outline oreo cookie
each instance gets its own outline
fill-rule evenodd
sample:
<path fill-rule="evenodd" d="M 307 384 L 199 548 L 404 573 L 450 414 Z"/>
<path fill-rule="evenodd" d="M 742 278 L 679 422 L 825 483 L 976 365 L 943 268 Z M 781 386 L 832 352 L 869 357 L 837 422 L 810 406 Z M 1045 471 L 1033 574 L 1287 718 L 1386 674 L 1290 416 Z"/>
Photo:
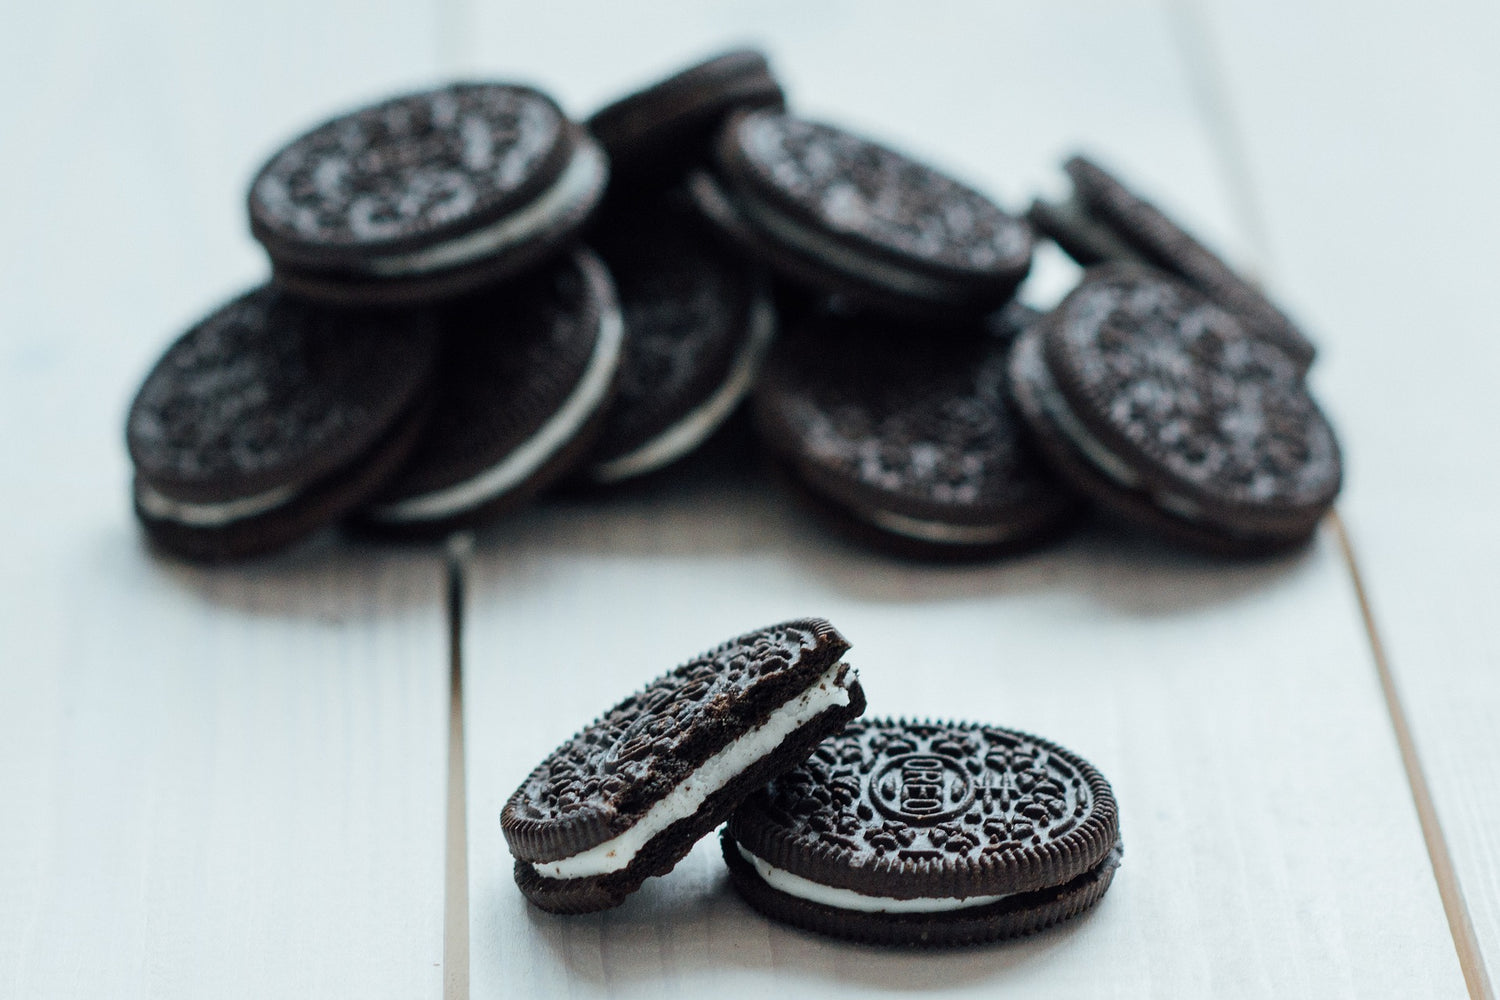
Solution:
<path fill-rule="evenodd" d="M 1011 405 L 1007 361 L 1013 336 L 1037 322 L 1037 313 L 1014 303 L 990 321 L 943 337 L 922 337 L 907 327 L 865 318 L 825 315 L 784 337 L 775 348 L 754 396 L 754 414 L 761 436 L 806 492 L 864 537 L 904 553 L 930 557 L 976 556 L 1023 548 L 1053 536 L 1073 521 L 1083 502 L 1051 472 L 1033 448 L 1024 423 Z"/>
<path fill-rule="evenodd" d="M 1096 904 L 1109 887 L 1122 856 L 1116 804 L 1109 784 L 1088 762 L 1050 742 L 1011 729 L 966 723 L 858 720 L 821 744 L 806 762 L 778 777 L 746 799 L 732 816 L 720 839 L 733 885 L 750 905 L 770 917 L 809 930 L 866 943 L 931 947 L 974 944 L 1032 933 L 1079 914 Z"/>
<path fill-rule="evenodd" d="M 580 230 L 604 194 L 608 176 L 608 160 L 599 145 L 545 94 L 524 86 L 466 82 L 395 98 L 333 119 L 300 136 L 270 158 L 252 182 L 248 202 L 252 233 L 268 249 L 277 283 L 307 297 L 340 304 L 402 304 L 451 298 L 513 275 L 559 253 Z"/>
<path fill-rule="evenodd" d="M 668 673 L 625 700 L 558 748 L 527 777 L 502 810 L 501 826 L 515 861 L 515 878 L 522 892 L 543 910 L 578 914 L 618 905 L 648 877 L 668 873 L 699 839 L 719 825 L 745 796 L 806 758 L 817 744 L 864 710 L 864 697 L 853 669 L 840 660 L 849 645 L 826 620 L 804 619 L 762 629 L 733 639 Z"/>
<path fill-rule="evenodd" d="M 763 54 L 752 49 L 738 49 L 719 54 L 599 110 L 587 120 L 587 126 L 609 154 L 615 181 L 632 186 L 675 180 L 687 166 L 707 155 L 714 133 L 725 117 L 736 108 L 784 107 L 785 97 Z"/>
<path fill-rule="evenodd" d="M 125 436 L 135 471 L 134 502 L 137 515 L 152 539 L 171 552 L 201 560 L 231 559 L 278 549 L 336 520 L 377 492 L 411 451 L 421 430 L 437 355 L 437 327 L 431 315 L 417 312 L 329 310 L 288 296 L 273 287 L 261 287 L 235 299 L 190 329 L 165 352 L 146 378 L 130 408 Z"/>
<path fill-rule="evenodd" d="M 787 277 L 826 292 L 841 294 L 860 306 L 918 316 L 983 314 L 1008 300 L 1029 270 L 1032 246 L 1031 228 L 974 190 L 906 156 L 842 130 L 771 110 L 734 115 L 726 124 L 716 144 L 716 174 L 701 170 L 690 176 L 689 187 L 700 209 L 730 241 Z"/>
<path fill-rule="evenodd" d="M 1033 224 L 1084 267 L 1114 261 L 1131 261 L 1147 264 L 1174 275 L 1236 315 L 1249 330 L 1277 344 L 1306 369 L 1313 361 L 1317 350 L 1295 323 L 1256 287 L 1154 205 L 1135 194 L 1101 166 L 1083 156 L 1073 156 L 1063 166 L 1074 187 L 1073 198 L 1065 203 L 1034 202 L 1027 215 Z"/>
<path fill-rule="evenodd" d="M 603 431 L 588 460 L 587 475 L 598 482 L 618 482 L 657 470 L 692 452 L 724 423 L 749 391 L 775 333 L 776 315 L 764 277 L 705 237 L 687 209 L 670 197 L 659 197 L 609 212 L 590 237 L 615 278 L 625 322 L 625 342 L 619 391 L 605 419 Z"/>
<path fill-rule="evenodd" d="M 586 453 L 601 426 L 619 374 L 623 337 L 621 316 L 610 275 L 596 255 L 580 249 L 544 270 L 450 309 L 444 318 L 445 342 L 435 410 L 414 456 L 358 517 L 364 526 L 399 534 L 428 535 L 474 524 L 520 504 L 569 471 Z"/>
<path fill-rule="evenodd" d="M 1300 545 L 1309 538 L 1339 492 L 1342 476 L 1341 454 L 1334 432 L 1307 390 L 1300 361 L 1274 343 L 1249 331 L 1243 319 L 1172 277 L 1141 265 L 1111 264 L 1089 269 L 1081 282 L 1045 320 L 1020 338 L 1011 357 L 1012 391 L 1020 409 L 1053 467 L 1102 507 L 1135 524 L 1190 547 L 1223 554 L 1261 554 Z"/>

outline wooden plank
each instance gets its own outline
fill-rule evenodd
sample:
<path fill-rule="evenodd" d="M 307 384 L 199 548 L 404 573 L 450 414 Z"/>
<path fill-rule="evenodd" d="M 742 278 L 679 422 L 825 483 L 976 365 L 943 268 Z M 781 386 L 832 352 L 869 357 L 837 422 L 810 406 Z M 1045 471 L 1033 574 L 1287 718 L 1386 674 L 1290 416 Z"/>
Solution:
<path fill-rule="evenodd" d="M 381 551 L 328 544 L 238 570 L 188 570 L 147 554 L 130 516 L 122 415 L 138 380 L 165 343 L 199 313 L 265 274 L 264 259 L 245 231 L 243 191 L 253 168 L 284 136 L 347 103 L 429 78 L 434 71 L 432 10 L 421 6 L 372 18 L 352 3 L 315 10 L 284 2 L 209 9 L 164 3 L 30 5 L 8 14 L 0 42 L 7 155 L 0 160 L 0 229 L 7 241 L 0 270 L 0 420 L 5 427 L 0 546 L 0 995 L 20 997 L 437 997 L 440 993 L 447 631 L 442 556 L 425 550 Z"/>
<path fill-rule="evenodd" d="M 847 995 L 894 988 L 957 995 L 1462 995 L 1463 988 L 1344 565 L 1328 537 L 1300 557 L 1246 567 L 1204 562 L 1096 530 L 1054 551 L 991 566 L 947 568 L 902 565 L 831 539 L 752 472 L 715 478 L 683 474 L 622 497 L 553 503 L 482 535 L 472 568 L 465 642 L 473 995 Z M 940 955 L 892 954 L 834 944 L 762 921 L 732 895 L 711 844 L 702 844 L 679 869 L 610 914 L 563 920 L 529 909 L 515 889 L 496 817 L 506 797 L 544 753 L 611 702 L 682 659 L 746 628 L 805 614 L 826 614 L 852 639 L 874 713 L 990 719 L 1043 733 L 1089 756 L 1114 782 L 1122 804 L 1126 867 L 1098 912 L 1064 929 L 1003 947 Z M 760 38 L 772 51 L 798 106 L 918 148 L 1011 203 L 1053 180 L 1059 158 L 1084 143 L 1132 174 L 1169 183 L 1173 204 L 1218 242 L 1246 251 L 1167 18 L 1155 7 L 980 5 L 915 12 L 895 4 L 747 7 L 728 4 L 672 6 L 642 31 L 625 10 L 513 11 L 482 21 L 470 58 L 556 87 L 575 110 L 586 111 L 620 88 L 731 38 Z"/>
<path fill-rule="evenodd" d="M 1490 612 L 1500 545 L 1490 497 L 1500 482 L 1492 457 L 1500 406 L 1492 384 L 1500 353 L 1489 305 L 1494 279 L 1489 235 L 1500 223 L 1500 210 L 1484 166 L 1500 156 L 1500 69 L 1493 56 L 1500 34 L 1500 13 L 1492 4 L 1450 3 L 1420 7 L 1233 3 L 1204 5 L 1200 18 L 1219 57 L 1227 103 L 1248 154 L 1246 171 L 1267 238 L 1267 275 L 1325 346 L 1317 377 L 1344 431 L 1350 476 L 1344 510 L 1382 640 L 1457 877 L 1455 928 L 1460 948 L 1482 950 L 1471 958 L 1471 985 L 1500 979 L 1500 746 L 1494 736 L 1500 699 L 1500 642 Z"/>

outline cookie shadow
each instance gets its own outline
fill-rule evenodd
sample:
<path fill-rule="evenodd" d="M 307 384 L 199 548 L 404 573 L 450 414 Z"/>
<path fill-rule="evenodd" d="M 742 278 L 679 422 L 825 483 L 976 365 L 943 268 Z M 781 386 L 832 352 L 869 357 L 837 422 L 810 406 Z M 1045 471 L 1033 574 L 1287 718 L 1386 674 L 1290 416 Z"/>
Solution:
<path fill-rule="evenodd" d="M 503 573 L 550 558 L 638 559 L 653 558 L 774 560 L 789 565 L 838 594 L 869 603 L 898 604 L 940 602 L 980 595 L 1059 594 L 1099 607 L 1107 613 L 1145 617 L 1173 615 L 1235 600 L 1292 572 L 1307 561 L 1312 547 L 1258 559 L 1215 558 L 1183 550 L 1090 516 L 1074 529 L 1036 549 L 985 559 L 953 562 L 913 559 L 874 548 L 841 531 L 821 512 L 810 510 L 771 478 L 754 455 L 735 464 L 722 459 L 668 470 L 645 481 L 610 490 L 572 491 L 552 498 L 478 533 L 477 557 L 485 573 Z"/>
<path fill-rule="evenodd" d="M 769 921 L 738 898 L 720 864 L 711 872 L 708 859 L 695 854 L 696 863 L 651 881 L 616 910 L 580 917 L 558 917 L 527 906 L 532 942 L 565 979 L 587 983 L 609 993 L 634 994 L 660 983 L 665 968 L 684 986 L 733 981 L 738 988 L 763 978 L 761 985 L 794 993 L 859 989 L 883 993 L 947 992 L 992 984 L 998 988 L 1028 967 L 1044 961 L 1064 961 L 1093 914 L 1087 913 L 1034 935 L 982 945 L 938 949 L 888 948 L 841 941 Z"/>

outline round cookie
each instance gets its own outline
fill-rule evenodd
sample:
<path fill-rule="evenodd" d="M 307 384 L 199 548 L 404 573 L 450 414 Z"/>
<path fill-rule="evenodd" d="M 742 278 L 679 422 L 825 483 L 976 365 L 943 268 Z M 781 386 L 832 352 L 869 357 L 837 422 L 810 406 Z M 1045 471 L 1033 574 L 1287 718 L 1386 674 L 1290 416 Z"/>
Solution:
<path fill-rule="evenodd" d="M 736 49 L 717 55 L 598 110 L 586 123 L 609 155 L 615 180 L 633 186 L 675 178 L 685 167 L 708 154 L 714 133 L 727 114 L 738 108 L 783 107 L 785 96 L 762 53 L 751 49 Z"/>
<path fill-rule="evenodd" d="M 776 330 L 776 315 L 765 278 L 705 237 L 692 217 L 672 198 L 655 198 L 631 208 L 609 212 L 590 237 L 615 278 L 624 317 L 625 342 L 619 390 L 605 418 L 603 430 L 587 462 L 587 476 L 599 482 L 614 482 L 636 477 L 664 467 L 694 450 L 722 425 L 750 389 Z"/>
<path fill-rule="evenodd" d="M 731 817 L 720 841 L 734 886 L 750 905 L 768 916 L 808 930 L 868 943 L 933 947 L 973 944 L 1033 933 L 1094 906 L 1108 888 L 1122 857 L 1116 804 L 1109 784 L 1089 763 L 1055 744 L 1011 729 L 967 723 L 858 720 L 821 744 L 809 759 L 748 797 Z"/>
<path fill-rule="evenodd" d="M 251 185 L 248 202 L 252 233 L 269 251 L 277 283 L 307 297 L 338 304 L 402 304 L 451 298 L 518 273 L 558 253 L 569 244 L 602 198 L 608 178 L 608 160 L 596 141 L 566 117 L 551 98 L 529 87 L 488 83 L 462 83 L 391 99 L 332 119 L 293 140 L 265 163 Z"/>
<path fill-rule="evenodd" d="M 502 809 L 501 826 L 515 861 L 515 879 L 523 893 L 544 910 L 578 914 L 616 906 L 648 877 L 667 873 L 747 795 L 806 758 L 816 745 L 863 711 L 864 697 L 853 669 L 840 661 L 849 644 L 825 620 L 804 619 L 757 630 L 725 643 L 661 677 L 623 701 L 557 749 L 528 776 Z"/>
<path fill-rule="evenodd" d="M 618 377 L 623 339 L 621 316 L 610 275 L 593 252 L 581 250 L 524 279 L 451 308 L 444 320 L 445 340 L 434 413 L 412 459 L 358 517 L 364 526 L 395 534 L 430 535 L 473 524 L 518 505 L 569 471 L 588 450 L 600 428 Z"/>
<path fill-rule="evenodd" d="M 274 550 L 332 522 L 379 490 L 410 452 L 420 430 L 437 354 L 436 325 L 430 313 L 331 310 L 301 301 L 267 285 L 240 296 L 195 325 L 165 352 L 141 385 L 127 416 L 127 444 L 135 470 L 134 502 L 137 515 L 152 538 L 168 550 L 197 560 L 229 559 Z"/>
<path fill-rule="evenodd" d="M 722 129 L 716 148 L 717 175 L 696 171 L 688 182 L 700 210 L 730 241 L 791 279 L 843 296 L 868 308 L 924 316 L 980 315 L 1007 301 L 1030 268 L 1032 241 L 1030 228 L 969 187 L 899 153 L 836 128 L 772 111 L 757 111 L 733 116 Z"/>
<path fill-rule="evenodd" d="M 1278 345 L 1306 369 L 1313 361 L 1317 350 L 1297 326 L 1265 294 L 1154 205 L 1135 194 L 1096 162 L 1076 155 L 1063 164 L 1075 190 L 1071 202 L 1057 204 L 1036 201 L 1027 214 L 1031 222 L 1085 267 L 1112 261 L 1132 261 L 1151 265 L 1183 280 L 1227 310 L 1236 314 L 1248 329 Z"/>
<path fill-rule="evenodd" d="M 1079 497 L 1043 464 L 1009 398 L 1007 359 L 1013 335 L 1036 322 L 1035 312 L 1013 303 L 985 327 L 976 325 L 963 336 L 920 337 L 906 328 L 855 317 L 823 317 L 784 337 L 774 349 L 754 397 L 754 416 L 763 439 L 805 490 L 868 538 L 905 553 L 930 557 L 967 557 L 1020 549 L 1058 534 L 1083 508 Z"/>
<path fill-rule="evenodd" d="M 1012 394 L 1054 468 L 1099 504 L 1127 520 L 1183 544 L 1221 554 L 1259 555 L 1298 545 L 1309 538 L 1339 492 L 1343 469 L 1335 434 L 1307 390 L 1300 362 L 1266 339 L 1251 333 L 1239 318 L 1176 279 L 1142 265 L 1112 264 L 1089 269 L 1081 283 L 1044 321 L 1019 339 L 1011 359 Z"/>

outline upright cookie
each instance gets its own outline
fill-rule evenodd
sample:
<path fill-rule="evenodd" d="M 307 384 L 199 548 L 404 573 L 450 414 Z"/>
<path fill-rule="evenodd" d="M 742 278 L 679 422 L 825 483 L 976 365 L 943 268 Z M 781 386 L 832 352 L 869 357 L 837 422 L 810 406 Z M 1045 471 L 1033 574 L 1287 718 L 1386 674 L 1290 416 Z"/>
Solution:
<path fill-rule="evenodd" d="M 540 908 L 563 913 L 586 912 L 616 906 L 648 877 L 668 873 L 695 843 L 724 820 L 744 797 L 805 758 L 817 744 L 864 710 L 864 698 L 853 670 L 840 660 L 849 645 L 825 620 L 805 619 L 758 630 L 730 641 L 668 673 L 619 704 L 559 748 L 532 772 L 503 808 L 501 826 L 514 857 L 517 886 Z"/>
<path fill-rule="evenodd" d="M 1301 362 L 1270 341 L 1249 331 L 1242 320 L 1176 279 L 1138 264 L 1113 264 L 1089 269 L 1080 285 L 1038 326 L 1021 337 L 1012 355 L 1012 388 L 1018 406 L 1055 469 L 1102 506 L 1143 527 L 1190 546 L 1227 554 L 1259 554 L 1306 542 L 1341 489 L 1341 455 L 1334 433 L 1304 384 Z"/>
<path fill-rule="evenodd" d="M 608 153 L 616 181 L 631 187 L 675 179 L 686 167 L 708 155 L 713 135 L 727 114 L 738 108 L 782 107 L 786 99 L 763 54 L 750 48 L 724 52 L 598 110 L 586 124 Z"/>
<path fill-rule="evenodd" d="M 701 234 L 696 223 L 674 199 L 658 197 L 610 211 L 590 236 L 615 278 L 625 322 L 625 342 L 619 391 L 606 416 L 602 433 L 588 460 L 587 474 L 598 482 L 616 482 L 655 471 L 688 454 L 719 428 L 749 391 L 776 329 L 776 316 L 764 277 Z"/>
<path fill-rule="evenodd" d="M 127 417 L 127 443 L 136 473 L 134 492 L 135 511 L 151 537 L 166 549 L 198 560 L 228 559 L 274 550 L 334 521 L 378 491 L 411 450 L 421 426 L 437 352 L 436 326 L 430 315 L 412 312 L 328 310 L 262 287 L 237 298 L 193 327 L 172 345 L 145 378 Z"/>
<path fill-rule="evenodd" d="M 446 335 L 435 410 L 413 457 L 359 517 L 368 526 L 399 534 L 433 534 L 476 523 L 518 505 L 567 472 L 586 454 L 600 428 L 619 373 L 623 337 L 621 317 L 610 276 L 593 252 L 579 250 L 541 271 L 451 309 L 444 321 Z"/>
<path fill-rule="evenodd" d="M 1030 226 L 1003 211 L 978 192 L 904 155 L 841 130 L 768 110 L 731 117 L 716 146 L 717 176 L 700 170 L 690 178 L 690 189 L 701 210 L 732 242 L 792 279 L 874 308 L 920 316 L 982 314 L 1007 301 L 1029 269 L 1032 245 Z"/>
<path fill-rule="evenodd" d="M 757 910 L 798 927 L 863 942 L 891 945 L 944 946 L 972 944 L 1033 933 L 1094 906 L 1108 888 L 1122 857 L 1116 805 L 1109 783 L 1086 761 L 1050 742 L 1013 730 L 969 723 L 859 720 L 822 743 L 806 762 L 771 781 L 740 804 L 723 832 L 722 847 L 735 889 Z"/>
<path fill-rule="evenodd" d="M 1083 156 L 1074 156 L 1063 165 L 1075 189 L 1072 200 L 1062 205 L 1036 201 L 1027 215 L 1038 230 L 1050 237 L 1084 267 L 1111 261 L 1132 261 L 1148 264 L 1179 278 L 1236 315 L 1249 330 L 1272 341 L 1306 368 L 1313 360 L 1317 350 L 1296 325 L 1266 295 L 1154 205 L 1135 194 L 1101 166 Z"/>
<path fill-rule="evenodd" d="M 862 534 L 906 552 L 926 556 L 971 556 L 1025 547 L 1053 535 L 1072 521 L 1082 505 L 1077 495 L 1044 466 L 1009 398 L 1007 358 L 1014 335 L 1037 321 L 1034 311 L 1012 304 L 989 325 L 942 337 L 916 336 L 909 328 L 862 318 L 823 317 L 781 338 L 756 390 L 754 414 L 762 437 L 807 491 L 862 530 Z"/>
<path fill-rule="evenodd" d="M 605 192 L 608 161 L 597 143 L 541 92 L 514 84 L 456 84 L 392 99 L 330 120 L 292 141 L 263 166 L 252 183 L 248 202 L 252 232 L 270 254 L 277 283 L 307 297 L 335 303 L 390 304 L 447 299 L 517 273 L 555 255 L 575 237 Z"/>

